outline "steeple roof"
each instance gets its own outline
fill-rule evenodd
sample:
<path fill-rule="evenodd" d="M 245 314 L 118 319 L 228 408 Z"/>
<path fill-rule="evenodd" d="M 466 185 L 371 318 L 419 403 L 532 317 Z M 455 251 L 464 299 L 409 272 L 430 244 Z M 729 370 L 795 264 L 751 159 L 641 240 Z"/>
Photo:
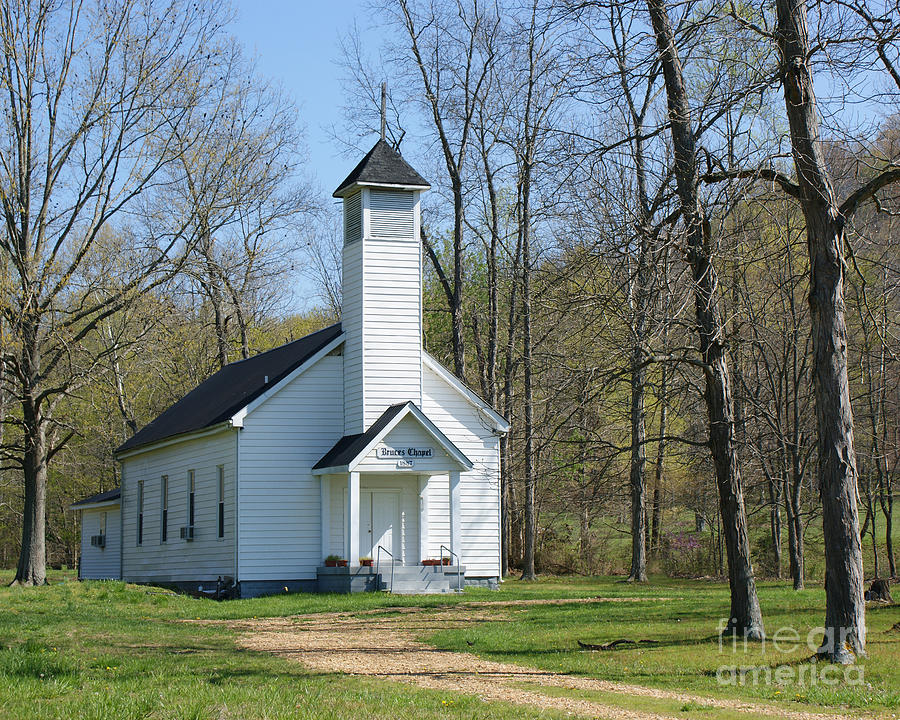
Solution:
<path fill-rule="evenodd" d="M 394 150 L 385 140 L 379 139 L 373 147 L 332 194 L 336 197 L 342 197 L 348 189 L 356 185 L 400 187 L 412 189 L 427 189 L 431 186 L 422 176 L 405 161 L 398 151 Z"/>

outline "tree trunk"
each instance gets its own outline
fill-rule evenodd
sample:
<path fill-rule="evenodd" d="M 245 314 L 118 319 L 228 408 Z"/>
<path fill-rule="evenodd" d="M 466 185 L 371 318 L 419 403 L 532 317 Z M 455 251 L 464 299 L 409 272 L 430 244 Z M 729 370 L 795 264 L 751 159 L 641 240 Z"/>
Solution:
<path fill-rule="evenodd" d="M 642 364 L 642 354 L 639 344 L 635 344 L 632 357 L 631 390 L 631 418 L 632 440 L 630 474 L 632 554 L 630 571 L 628 582 L 647 582 L 645 536 L 646 528 L 645 471 L 646 461 L 645 442 L 646 438 L 644 400 L 646 371 Z"/>
<path fill-rule="evenodd" d="M 33 380 L 40 374 L 41 357 L 38 342 L 39 329 L 33 324 L 23 323 L 22 337 L 25 342 L 20 358 L 24 392 L 22 401 L 23 439 L 24 508 L 22 526 L 22 539 L 17 570 L 13 584 L 31 586 L 46 584 L 46 503 L 47 473 L 47 422 L 36 399 L 36 393 Z"/>
<path fill-rule="evenodd" d="M 891 484 L 887 482 L 887 487 L 884 500 L 882 504 L 883 513 L 885 518 L 885 549 L 889 567 L 890 577 L 895 579 L 897 576 L 896 567 L 892 541 L 892 509 L 893 501 Z"/>
<path fill-rule="evenodd" d="M 461 182 L 458 177 L 453 177 L 454 216 L 453 247 L 453 275 L 452 296 L 450 305 L 452 332 L 452 346 L 454 369 L 454 374 L 460 379 L 465 381 L 465 361 L 463 331 L 462 292 L 463 235 L 464 219 L 464 214 Z"/>
<path fill-rule="evenodd" d="M 227 317 L 224 308 L 224 300 L 220 291 L 215 285 L 215 279 L 208 284 L 210 301 L 212 305 L 214 314 L 214 327 L 216 339 L 217 358 L 220 368 L 225 367 L 228 363 Z"/>
<path fill-rule="evenodd" d="M 800 193 L 800 202 L 806 223 L 810 270 L 809 304 L 811 309 L 818 448 L 818 479 L 822 505 L 826 569 L 826 637 L 819 654 L 837 662 L 853 662 L 855 656 L 865 655 L 866 633 L 862 554 L 857 503 L 857 475 L 847 369 L 847 334 L 844 313 L 843 270 L 844 222 L 837 205 L 820 143 L 816 102 L 808 59 L 810 55 L 806 0 L 776 0 L 776 36 L 779 48 L 785 102 Z"/>
<path fill-rule="evenodd" d="M 802 435 L 800 429 L 801 416 L 800 407 L 800 378 L 798 360 L 798 338 L 795 330 L 791 351 L 791 394 L 786 414 L 791 424 L 791 440 L 787 447 L 790 464 L 790 482 L 785 481 L 785 504 L 789 525 L 790 568 L 794 591 L 804 589 L 805 566 L 801 499 L 802 484 L 805 469 L 801 454 Z M 792 317 L 795 316 L 792 296 L 791 301 Z"/>
<path fill-rule="evenodd" d="M 782 483 L 773 478 L 769 478 L 768 485 L 770 504 L 770 530 L 773 549 L 773 561 L 776 578 L 781 579 L 781 516 L 780 511 Z"/>
<path fill-rule="evenodd" d="M 658 552 L 660 543 L 662 490 L 664 479 L 664 467 L 667 425 L 667 417 L 668 367 L 664 363 L 661 369 L 661 375 L 659 396 L 660 408 L 659 433 L 659 440 L 657 448 L 656 469 L 652 507 L 651 538 L 651 552 Z M 664 334 L 666 349 L 668 349 L 668 330 Z"/>
<path fill-rule="evenodd" d="M 500 469 L 501 491 L 501 577 L 505 577 L 509 571 L 510 544 L 511 538 L 510 505 L 509 474 L 509 433 L 500 437 Z"/>
<path fill-rule="evenodd" d="M 723 333 L 723 326 L 717 304 L 717 282 L 711 259 L 713 250 L 710 240 L 710 230 L 699 199 L 696 143 L 682 70 L 664 0 L 646 0 L 664 74 L 673 144 L 676 182 L 687 239 L 687 258 L 693 274 L 696 317 L 700 352 L 705 371 L 706 384 L 705 395 L 709 425 L 709 442 L 715 467 L 731 594 L 731 612 L 728 629 L 752 639 L 762 639 L 764 632 L 750 556 L 750 547 L 735 437 L 733 406 Z"/>
<path fill-rule="evenodd" d="M 632 552 L 631 567 L 628 582 L 647 582 L 646 555 L 647 514 L 645 468 L 646 464 L 645 388 L 647 371 L 644 362 L 643 344 L 646 340 L 647 316 L 650 291 L 649 255 L 652 245 L 645 226 L 639 229 L 640 241 L 634 287 L 634 333 L 631 363 L 631 451 L 630 474 Z M 636 154 L 638 162 L 643 170 L 643 156 L 640 145 Z M 645 198 L 641 196 L 641 206 L 645 205 Z"/>
<path fill-rule="evenodd" d="M 503 409 L 506 419 L 511 421 L 513 417 L 515 366 L 515 351 L 516 329 L 518 317 L 517 304 L 517 275 L 521 252 L 521 238 L 519 236 L 511 268 L 510 294 L 507 321 L 507 331 L 504 368 Z M 519 544 L 513 542 L 515 533 L 517 508 L 516 498 L 511 476 L 511 453 L 512 439 L 510 430 L 501 440 L 501 496 L 506 502 L 500 517 L 506 525 L 502 530 L 506 545 L 503 556 L 506 572 L 509 572 L 510 558 L 519 556 L 517 552 Z"/>
<path fill-rule="evenodd" d="M 524 539 L 524 551 L 522 580 L 536 580 L 535 567 L 535 550 L 537 533 L 536 510 L 535 506 L 536 476 L 534 440 L 534 414 L 531 309 L 531 287 L 530 218 L 526 208 L 523 212 L 522 230 L 522 294 L 524 397 L 525 468 Z M 529 187 L 523 187 L 523 207 L 527 208 Z"/>
<path fill-rule="evenodd" d="M 800 516 L 799 497 L 799 484 L 790 483 L 786 479 L 784 491 L 786 515 L 787 517 L 790 572 L 794 590 L 800 590 L 804 588 L 804 567 L 802 521 Z"/>
<path fill-rule="evenodd" d="M 234 291 L 233 288 L 229 288 L 230 293 L 235 312 L 235 316 L 238 324 L 241 346 L 241 357 L 245 360 L 250 357 L 249 338 L 249 325 L 241 303 L 240 299 Z"/>
<path fill-rule="evenodd" d="M 579 491 L 579 503 L 580 527 L 579 540 L 582 572 L 590 573 L 592 565 L 591 558 L 590 520 L 591 500 L 589 496 L 588 489 L 586 466 L 586 460 L 584 450 L 584 444 L 582 447 L 581 481 Z"/>
<path fill-rule="evenodd" d="M 871 478 L 867 478 L 864 484 L 866 500 L 866 517 L 867 521 L 871 521 L 871 526 L 869 530 L 871 538 L 873 553 L 873 569 L 875 578 L 880 578 L 880 572 L 877 542 L 877 512 L 874 503 L 871 486 Z M 860 535 L 862 540 L 865 536 L 865 530 L 863 530 Z"/>
<path fill-rule="evenodd" d="M 107 324 L 104 328 L 109 344 L 110 354 L 110 360 L 116 394 L 117 405 L 123 422 L 127 429 L 123 433 L 123 438 L 128 438 L 136 433 L 138 429 L 138 424 L 136 420 L 129 411 L 126 398 L 125 389 L 118 356 L 116 341 L 113 335 L 111 327 Z"/>
<path fill-rule="evenodd" d="M 14 584 L 29 586 L 46 584 L 46 502 L 47 470 L 45 454 L 45 429 L 42 423 L 26 428 L 26 450 L 24 456 L 24 511 L 22 531 L 22 544 Z"/>

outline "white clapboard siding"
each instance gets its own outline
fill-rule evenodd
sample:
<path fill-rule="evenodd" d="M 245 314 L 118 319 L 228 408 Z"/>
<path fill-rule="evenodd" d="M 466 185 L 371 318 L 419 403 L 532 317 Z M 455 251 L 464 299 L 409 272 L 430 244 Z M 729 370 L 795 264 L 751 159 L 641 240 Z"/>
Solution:
<path fill-rule="evenodd" d="M 343 435 L 342 356 L 331 355 L 322 359 L 268 399 L 245 418 L 240 438 L 240 524 L 239 575 L 241 581 L 264 580 L 311 579 L 316 577 L 316 568 L 321 564 L 320 479 L 310 474 L 312 467 Z"/>
<path fill-rule="evenodd" d="M 345 238 L 343 268 L 342 328 L 346 336 L 344 351 L 344 398 L 345 434 L 364 432 L 390 405 L 409 400 L 421 403 L 422 291 L 421 274 L 422 270 L 421 249 L 418 237 L 418 191 L 366 189 L 361 192 L 363 242 L 357 243 Z M 355 212 L 348 205 L 355 196 L 345 199 L 345 219 Z"/>
<path fill-rule="evenodd" d="M 363 347 L 365 402 L 365 427 L 369 427 L 390 405 L 411 400 L 417 404 L 421 403 L 422 364 L 421 287 L 421 247 L 413 236 L 406 239 L 382 240 L 371 238 L 365 239 Z"/>
<path fill-rule="evenodd" d="M 322 480 L 330 482 L 330 545 L 325 555 L 336 555 L 342 557 L 347 557 L 345 531 L 347 476 L 322 476 Z"/>
<path fill-rule="evenodd" d="M 415 203 L 415 193 L 407 191 L 396 191 L 372 189 L 370 193 L 369 203 L 370 213 L 370 229 L 371 237 L 385 239 L 407 239 L 414 237 L 415 223 L 414 213 Z"/>
<path fill-rule="evenodd" d="M 450 528 L 449 480 L 447 475 L 435 475 L 428 478 L 425 491 L 426 498 L 425 503 L 428 514 L 428 548 L 422 557 L 426 558 L 439 558 L 441 554 L 441 545 L 449 548 L 451 544 Z"/>
<path fill-rule="evenodd" d="M 365 247 L 363 242 L 345 244 L 343 252 L 343 271 L 342 330 L 345 336 L 343 372 L 344 382 L 343 408 L 344 420 L 344 434 L 354 434 L 364 432 L 364 423 L 363 348 L 362 336 L 363 320 L 363 275 L 362 270 Z"/>
<path fill-rule="evenodd" d="M 223 428 L 220 432 L 194 440 L 189 440 L 127 458 L 122 463 L 122 488 L 123 578 L 130 581 L 144 582 L 214 581 L 220 576 L 234 576 L 235 537 L 234 533 L 236 429 Z M 180 539 L 180 529 L 188 524 L 188 470 L 195 472 L 195 496 L 194 541 Z M 225 468 L 225 538 L 218 538 L 218 466 Z M 168 536 L 166 543 L 161 543 L 161 478 L 168 475 Z M 138 480 L 144 480 L 143 544 L 137 545 Z"/>
<path fill-rule="evenodd" d="M 120 523 L 120 508 L 117 504 L 95 509 L 88 509 L 81 511 L 81 547 L 79 576 L 83 579 L 120 579 L 120 569 L 121 532 Z M 103 548 L 92 546 L 90 537 L 101 534 L 104 523 L 103 515 L 105 515 L 105 530 L 106 542 Z"/>
<path fill-rule="evenodd" d="M 474 464 L 473 470 L 461 474 L 460 486 L 461 518 L 461 555 L 468 577 L 499 577 L 500 553 L 499 521 L 500 505 L 499 470 L 499 440 L 476 407 L 462 394 L 443 379 L 426 367 L 423 371 L 423 411 Z M 449 544 L 448 480 L 446 476 L 435 476 L 428 481 L 429 537 L 430 554 L 437 557 L 440 543 Z"/>

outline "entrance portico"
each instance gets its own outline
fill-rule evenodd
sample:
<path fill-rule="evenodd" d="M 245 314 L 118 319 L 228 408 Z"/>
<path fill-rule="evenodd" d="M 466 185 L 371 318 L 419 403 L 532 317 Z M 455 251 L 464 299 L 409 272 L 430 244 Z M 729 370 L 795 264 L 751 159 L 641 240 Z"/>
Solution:
<path fill-rule="evenodd" d="M 361 556 L 376 559 L 381 547 L 381 562 L 386 563 L 392 557 L 397 565 L 419 565 L 422 560 L 440 557 L 442 545 L 455 553 L 456 564 L 460 562 L 460 473 L 472 469 L 472 462 L 411 402 L 390 406 L 365 434 L 343 437 L 314 467 L 313 473 L 320 477 L 321 499 L 322 556 L 339 555 L 347 560 L 350 567 L 359 567 Z"/>

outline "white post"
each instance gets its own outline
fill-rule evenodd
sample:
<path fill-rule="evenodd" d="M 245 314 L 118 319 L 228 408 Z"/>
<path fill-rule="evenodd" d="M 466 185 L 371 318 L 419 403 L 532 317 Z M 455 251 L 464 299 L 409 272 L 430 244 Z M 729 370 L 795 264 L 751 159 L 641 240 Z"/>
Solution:
<path fill-rule="evenodd" d="M 331 481 L 331 476 L 323 474 L 320 478 L 320 513 L 321 535 L 321 557 L 323 562 L 324 558 L 330 554 L 330 515 L 331 503 L 330 499 Z"/>
<path fill-rule="evenodd" d="M 348 477 L 348 491 L 347 495 L 348 509 L 347 537 L 348 563 L 351 567 L 359 566 L 359 536 L 360 488 L 358 472 L 349 472 Z"/>
<path fill-rule="evenodd" d="M 453 561 L 462 564 L 461 551 L 461 532 L 460 487 L 460 471 L 450 471 L 449 476 L 450 532 L 450 547 L 457 557 Z"/>
<path fill-rule="evenodd" d="M 428 551 L 428 501 L 427 490 L 428 476 L 419 476 L 418 480 L 419 484 L 419 550 L 420 560 L 426 559 Z"/>

